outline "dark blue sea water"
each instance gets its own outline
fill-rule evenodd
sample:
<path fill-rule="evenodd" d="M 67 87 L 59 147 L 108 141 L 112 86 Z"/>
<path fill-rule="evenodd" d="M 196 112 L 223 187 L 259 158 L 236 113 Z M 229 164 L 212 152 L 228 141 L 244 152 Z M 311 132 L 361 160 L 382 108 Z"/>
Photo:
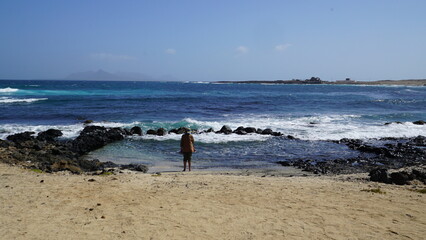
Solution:
<path fill-rule="evenodd" d="M 426 135 L 426 126 L 411 124 L 417 120 L 426 120 L 426 87 L 383 86 L 327 85 L 272 85 L 250 84 L 224 84 L 176 82 L 43 81 L 14 81 L 0 80 L 0 138 L 4 139 L 7 135 L 29 130 L 37 132 L 53 128 L 62 130 L 65 138 L 72 138 L 77 136 L 84 126 L 82 122 L 87 119 L 94 120 L 95 125 L 126 127 L 140 126 L 145 130 L 162 127 L 169 130 L 183 126 L 203 130 L 212 127 L 218 131 L 224 124 L 234 128 L 241 126 L 250 126 L 258 128 L 269 128 L 304 140 L 296 141 L 257 135 L 240 136 L 236 135 L 200 134 L 195 136 L 198 151 L 194 156 L 194 167 L 199 168 L 228 167 L 243 168 L 273 166 L 275 161 L 298 158 L 329 159 L 340 157 L 354 156 L 358 154 L 340 145 L 317 140 L 334 140 L 344 138 L 410 137 L 420 135 Z M 91 154 L 91 157 L 123 163 L 128 162 L 144 163 L 157 168 L 175 166 L 179 166 L 181 157 L 178 153 L 180 136 L 173 134 L 162 137 L 152 136 L 133 137 L 121 142 L 115 143 Z M 403 123 L 386 125 L 383 123 L 396 121 Z"/>

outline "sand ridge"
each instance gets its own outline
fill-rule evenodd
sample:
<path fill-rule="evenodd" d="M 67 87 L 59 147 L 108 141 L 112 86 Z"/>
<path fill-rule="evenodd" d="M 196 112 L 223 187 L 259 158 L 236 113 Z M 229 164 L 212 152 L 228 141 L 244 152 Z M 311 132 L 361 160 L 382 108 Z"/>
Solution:
<path fill-rule="evenodd" d="M 342 181 L 345 177 L 272 177 L 213 174 L 206 172 L 147 174 L 137 174 L 133 173 L 104 176 L 35 173 L 26 169 L 0 164 L 0 234 L 3 239 L 423 239 L 426 234 L 426 202 L 423 194 L 411 191 L 415 186 L 398 186 L 359 181 Z M 362 191 L 379 188 L 386 194 L 382 194 Z"/>

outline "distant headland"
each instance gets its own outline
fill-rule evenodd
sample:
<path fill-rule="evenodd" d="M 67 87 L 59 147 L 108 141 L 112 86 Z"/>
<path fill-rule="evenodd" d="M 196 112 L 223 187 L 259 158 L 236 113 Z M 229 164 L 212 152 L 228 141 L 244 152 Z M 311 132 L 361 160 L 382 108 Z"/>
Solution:
<path fill-rule="evenodd" d="M 310 79 L 300 80 L 302 79 L 282 80 L 275 80 L 271 81 L 265 80 L 236 81 L 217 81 L 213 83 L 244 84 L 315 84 L 338 85 L 342 84 L 349 85 L 393 85 L 414 86 L 426 86 L 426 79 L 418 79 L 396 80 L 387 80 L 365 81 L 361 81 L 351 80 L 349 77 L 344 80 L 332 81 L 326 81 L 322 80 L 318 77 L 311 77 Z"/>

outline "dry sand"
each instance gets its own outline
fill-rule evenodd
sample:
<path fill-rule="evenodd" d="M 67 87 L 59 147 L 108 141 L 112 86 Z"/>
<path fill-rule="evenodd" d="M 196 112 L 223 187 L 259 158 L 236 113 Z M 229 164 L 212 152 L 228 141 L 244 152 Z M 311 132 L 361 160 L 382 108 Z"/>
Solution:
<path fill-rule="evenodd" d="M 116 175 L 98 176 L 37 173 L 16 167 L 0 164 L 0 239 L 7 239 L 426 239 L 426 206 L 425 195 L 409 190 L 415 188 L 424 188 L 424 185 L 412 186 L 400 186 L 380 184 L 356 180 L 346 181 L 355 176 L 323 177 L 272 177 L 228 175 L 202 172 L 182 173 L 164 173 L 160 175 L 127 173 Z M 382 194 L 363 191 L 364 190 L 379 188 L 386 193 Z"/>

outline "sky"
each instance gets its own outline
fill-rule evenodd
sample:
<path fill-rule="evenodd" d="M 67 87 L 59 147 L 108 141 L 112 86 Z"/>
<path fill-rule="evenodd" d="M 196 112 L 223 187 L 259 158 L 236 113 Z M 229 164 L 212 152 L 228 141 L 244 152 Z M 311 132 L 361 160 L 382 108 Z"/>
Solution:
<path fill-rule="evenodd" d="M 114 1 L 106 0 L 27 0 L 2 0 L 0 4 L 0 79 L 60 79 L 76 72 L 103 70 L 113 73 L 120 72 L 141 73 L 156 79 L 188 81 L 305 79 L 313 76 L 332 81 L 350 78 L 355 80 L 408 79 L 426 78 L 426 0 L 414 0 L 320 0 L 265 0 L 261 1 L 243 0 L 191 0 Z"/>

